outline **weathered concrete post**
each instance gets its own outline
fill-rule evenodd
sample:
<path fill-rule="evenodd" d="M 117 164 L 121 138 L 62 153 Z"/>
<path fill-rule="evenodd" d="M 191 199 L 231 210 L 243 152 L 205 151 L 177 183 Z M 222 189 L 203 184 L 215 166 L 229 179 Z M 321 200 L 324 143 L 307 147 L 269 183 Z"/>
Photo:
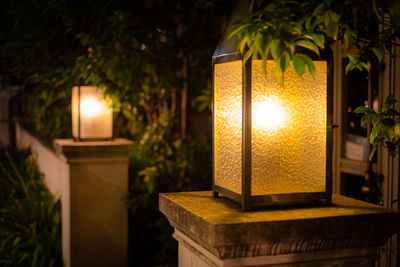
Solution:
<path fill-rule="evenodd" d="M 179 267 L 234 266 L 366 266 L 371 267 L 378 258 L 378 247 L 384 245 L 386 240 L 400 229 L 400 213 L 389 210 L 375 205 L 338 195 L 333 195 L 333 206 L 303 207 L 280 209 L 269 209 L 247 212 L 242 212 L 238 206 L 225 198 L 212 198 L 212 192 L 189 192 L 160 194 L 159 201 L 160 211 L 164 213 L 175 230 L 174 237 L 179 243 Z"/>
<path fill-rule="evenodd" d="M 87 142 L 78 142 L 68 139 L 58 139 L 54 141 L 55 154 L 68 165 L 69 179 L 62 189 L 62 215 L 63 253 L 65 266 L 127 266 L 128 248 L 128 217 L 127 208 L 123 200 L 128 191 L 128 175 L 129 153 L 131 142 L 124 139 L 115 139 L 111 141 Z"/>
<path fill-rule="evenodd" d="M 39 169 L 44 175 L 46 184 L 51 192 L 57 197 L 61 197 L 62 207 L 62 240 L 64 267 L 95 266 L 128 266 L 128 213 L 123 198 L 128 193 L 128 179 L 129 157 L 132 142 L 125 139 L 116 139 L 112 141 L 86 142 L 75 142 L 71 139 L 57 139 L 52 143 L 35 136 L 23 128 L 20 123 L 16 120 L 16 143 L 18 148 L 30 148 L 36 159 Z"/>

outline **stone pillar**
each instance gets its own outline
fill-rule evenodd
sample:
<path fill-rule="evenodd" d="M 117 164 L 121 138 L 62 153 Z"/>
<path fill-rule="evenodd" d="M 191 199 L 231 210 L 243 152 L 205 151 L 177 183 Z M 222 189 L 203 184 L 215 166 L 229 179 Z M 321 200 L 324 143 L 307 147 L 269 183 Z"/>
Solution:
<path fill-rule="evenodd" d="M 123 200 L 128 191 L 128 169 L 131 141 L 123 139 L 116 139 L 112 141 L 86 142 L 76 142 L 71 139 L 55 139 L 54 144 L 55 153 L 67 166 L 67 177 L 61 186 L 62 214 L 62 231 L 64 264 L 66 267 L 73 266 L 127 266 L 128 246 L 128 215 L 127 208 Z"/>
<path fill-rule="evenodd" d="M 178 242 L 179 250 L 179 267 L 234 266 L 364 266 L 372 267 L 378 257 L 378 248 L 383 245 L 388 238 L 400 230 L 400 214 L 378 206 L 339 195 L 333 195 L 332 206 L 318 206 L 296 207 L 278 209 L 273 208 L 247 212 L 242 212 L 239 206 L 225 198 L 213 198 L 210 190 L 206 192 L 188 192 L 160 194 L 159 201 L 160 211 L 164 213 L 175 230 L 174 237 Z"/>

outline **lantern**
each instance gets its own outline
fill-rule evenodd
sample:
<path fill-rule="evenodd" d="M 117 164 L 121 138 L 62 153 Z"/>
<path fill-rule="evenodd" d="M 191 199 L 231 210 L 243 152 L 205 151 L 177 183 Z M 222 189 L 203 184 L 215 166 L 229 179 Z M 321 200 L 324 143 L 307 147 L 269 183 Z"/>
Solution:
<path fill-rule="evenodd" d="M 331 88 L 328 84 L 328 70 L 327 61 L 319 60 L 314 62 L 316 71 L 314 78 L 307 72 L 301 77 L 297 75 L 292 64 L 285 72 L 283 85 L 276 80 L 274 73 L 276 63 L 272 60 L 266 60 L 266 74 L 262 66 L 262 59 L 249 59 L 244 65 L 241 54 L 236 53 L 236 41 L 225 38 L 220 43 L 213 57 L 213 178 L 212 189 L 215 197 L 220 193 L 241 204 L 243 211 L 259 206 L 275 204 L 299 203 L 305 201 L 322 200 L 329 203 L 331 198 L 331 183 L 332 117 Z"/>
<path fill-rule="evenodd" d="M 96 87 L 90 86 L 77 86 L 72 88 L 72 130 L 74 139 L 79 141 L 90 140 L 103 140 L 112 138 L 113 116 L 111 105 L 111 101 L 109 99 L 105 99 L 103 95 L 104 91 Z"/>

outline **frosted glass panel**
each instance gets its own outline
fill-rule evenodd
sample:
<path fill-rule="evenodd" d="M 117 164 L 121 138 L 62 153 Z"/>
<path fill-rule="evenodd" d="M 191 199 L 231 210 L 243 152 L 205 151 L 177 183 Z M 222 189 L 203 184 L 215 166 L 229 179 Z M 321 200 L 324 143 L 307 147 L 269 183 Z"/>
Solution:
<path fill-rule="evenodd" d="M 223 187 L 241 195 L 242 153 L 242 61 L 234 61 L 232 62 L 215 64 L 214 85 L 214 164 L 214 183 L 219 186 Z"/>
<path fill-rule="evenodd" d="M 314 61 L 316 69 L 315 79 L 307 72 L 301 78 L 296 74 L 292 64 L 284 74 L 284 87 L 280 86 L 276 81 L 274 74 L 275 64 L 272 60 L 267 62 L 267 75 L 263 73 L 261 60 L 253 60 L 252 65 L 252 163 L 251 168 L 252 174 L 251 195 L 321 192 L 325 192 L 326 174 L 326 151 L 327 77 L 327 65 L 325 61 Z"/>
<path fill-rule="evenodd" d="M 73 87 L 72 92 L 72 124 L 73 136 L 77 139 L 79 136 L 78 117 L 80 114 L 80 138 L 111 138 L 112 134 L 113 116 L 110 99 L 106 100 L 103 96 L 104 90 L 98 89 L 97 87 L 87 86 L 80 86 L 80 112 L 78 112 L 79 107 L 78 102 L 78 87 Z"/>

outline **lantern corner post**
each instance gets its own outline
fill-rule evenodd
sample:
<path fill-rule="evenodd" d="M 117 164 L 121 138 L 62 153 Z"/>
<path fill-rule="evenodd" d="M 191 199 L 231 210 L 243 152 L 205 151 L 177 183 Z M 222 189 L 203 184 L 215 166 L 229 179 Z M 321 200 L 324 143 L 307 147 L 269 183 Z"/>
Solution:
<path fill-rule="evenodd" d="M 215 135 L 215 95 L 214 97 L 215 91 L 215 66 L 216 60 L 214 57 L 212 60 L 212 84 L 211 88 L 212 106 L 212 156 L 212 197 L 214 198 L 218 198 L 219 194 L 215 188 L 215 141 L 214 143 Z"/>
<path fill-rule="evenodd" d="M 243 105 L 242 112 L 242 126 L 243 128 L 242 137 L 242 194 L 241 207 L 243 211 L 248 211 L 252 209 L 251 200 L 251 134 L 252 127 L 251 122 L 251 108 L 251 72 L 252 60 L 250 59 L 245 62 L 243 69 L 243 79 L 242 95 L 243 99 L 242 104 Z"/>

